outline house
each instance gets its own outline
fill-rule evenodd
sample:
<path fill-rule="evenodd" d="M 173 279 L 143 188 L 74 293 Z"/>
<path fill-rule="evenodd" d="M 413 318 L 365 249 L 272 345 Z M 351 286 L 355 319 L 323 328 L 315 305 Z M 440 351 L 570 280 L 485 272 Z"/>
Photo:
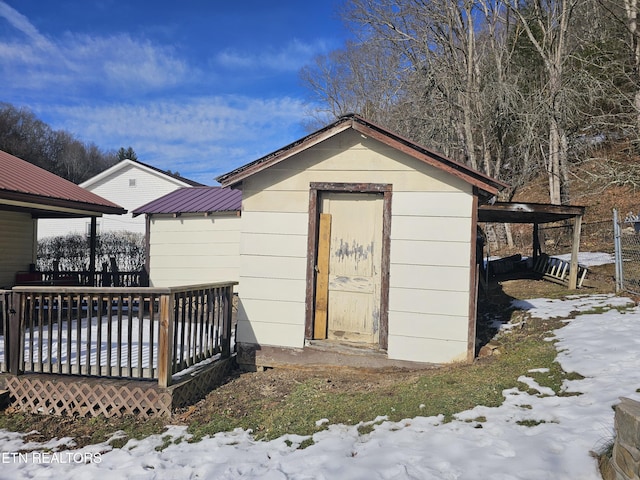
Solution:
<path fill-rule="evenodd" d="M 229 281 L 238 281 L 240 261 L 239 251 L 240 237 L 240 214 L 242 192 L 220 187 L 189 187 L 178 189 L 162 197 L 135 209 L 132 213 L 134 217 L 144 215 L 146 219 L 147 270 L 151 286 L 159 287 Z"/>
<path fill-rule="evenodd" d="M 36 261 L 37 249 L 37 219 L 59 218 L 66 222 L 75 219 L 95 224 L 96 220 L 104 215 L 121 215 L 127 212 L 120 206 L 47 171 L 0 150 L 0 163 L 2 170 L 0 177 L 0 225 L 2 233 L 0 237 L 0 288 L 9 288 L 14 286 L 17 272 L 29 272 Z M 95 248 L 95 237 L 89 243 Z"/>
<path fill-rule="evenodd" d="M 221 185 L 242 190 L 242 216 L 240 242 L 240 286 L 237 337 L 239 363 L 262 365 L 276 364 L 286 357 L 298 362 L 320 349 L 347 347 L 367 351 L 388 360 L 428 363 L 470 361 L 474 358 L 477 285 L 476 243 L 478 206 L 490 200 L 507 185 L 399 136 L 356 115 L 349 115 L 283 148 L 217 178 Z"/>
<path fill-rule="evenodd" d="M 159 169 L 141 162 L 126 159 L 84 182 L 78 186 L 112 201 L 122 206 L 130 212 L 134 209 L 179 188 L 193 186 L 202 186 L 202 184 Z M 54 220 L 43 220 L 38 223 L 38 239 L 51 236 L 65 235 L 71 233 L 77 233 L 84 234 L 88 232 L 88 221 L 81 219 L 64 221 Z M 144 233 L 145 229 L 144 217 L 136 218 L 129 214 L 124 216 L 116 215 L 105 215 L 98 223 L 98 232 L 127 230 L 132 232 Z"/>

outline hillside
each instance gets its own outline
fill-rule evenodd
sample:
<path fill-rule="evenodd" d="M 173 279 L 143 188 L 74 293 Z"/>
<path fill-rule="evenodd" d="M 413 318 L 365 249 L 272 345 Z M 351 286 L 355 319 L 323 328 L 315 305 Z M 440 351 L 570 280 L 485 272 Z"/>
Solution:
<path fill-rule="evenodd" d="M 599 152 L 591 158 L 575 165 L 570 173 L 571 181 L 570 185 L 571 205 L 586 206 L 582 227 L 581 251 L 602 251 L 612 253 L 614 249 L 613 240 L 613 209 L 615 208 L 623 218 L 630 212 L 638 214 L 640 210 L 640 171 L 637 178 L 634 174 L 640 159 L 636 156 L 632 156 L 624 146 L 616 146 Z M 546 251 L 551 254 L 567 253 L 570 246 L 570 229 L 564 224 L 549 224 L 541 227 L 546 239 Z M 542 175 L 516 192 L 513 201 L 549 203 L 547 176 Z M 515 253 L 529 253 L 531 246 L 531 227 L 523 225 L 512 225 L 512 231 L 514 242 L 513 248 L 502 245 L 492 254 L 503 255 Z"/>

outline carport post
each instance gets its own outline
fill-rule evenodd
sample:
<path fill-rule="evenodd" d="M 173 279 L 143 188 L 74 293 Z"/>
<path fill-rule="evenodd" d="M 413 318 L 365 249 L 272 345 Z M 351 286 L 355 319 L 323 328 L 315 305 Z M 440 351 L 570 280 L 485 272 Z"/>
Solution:
<path fill-rule="evenodd" d="M 96 260 L 96 254 L 97 220 L 95 216 L 91 216 L 89 245 L 90 249 L 89 270 L 89 286 L 95 286 Z"/>
<path fill-rule="evenodd" d="M 582 215 L 577 215 L 574 217 L 573 230 L 573 235 L 571 259 L 570 267 L 569 282 L 568 288 L 572 290 L 577 289 L 578 265 L 578 259 L 580 239 L 581 235 L 581 231 Z"/>

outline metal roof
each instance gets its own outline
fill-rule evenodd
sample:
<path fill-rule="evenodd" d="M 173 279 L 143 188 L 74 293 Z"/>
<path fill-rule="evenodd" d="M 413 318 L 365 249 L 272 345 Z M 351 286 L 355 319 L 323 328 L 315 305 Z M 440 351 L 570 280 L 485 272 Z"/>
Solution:
<path fill-rule="evenodd" d="M 214 187 L 184 187 L 176 190 L 166 195 L 137 208 L 132 212 L 134 217 L 143 214 L 170 214 L 193 213 L 207 213 L 233 211 L 241 211 L 242 192 L 238 190 L 234 190 L 230 188 Z"/>
<path fill-rule="evenodd" d="M 361 134 L 375 139 L 423 162 L 433 166 L 464 180 L 489 196 L 494 195 L 509 185 L 424 147 L 366 120 L 358 115 L 350 114 L 342 117 L 333 123 L 276 151 L 227 173 L 217 177 L 216 180 L 224 186 L 234 186 L 242 182 L 246 178 L 280 162 L 337 134 L 351 128 Z"/>
<path fill-rule="evenodd" d="M 585 207 L 581 206 L 575 206 L 533 203 L 515 202 L 497 202 L 494 204 L 480 205 L 478 209 L 478 221 L 490 223 L 550 223 L 573 218 L 584 215 Z"/>
<path fill-rule="evenodd" d="M 29 210 L 34 217 L 53 216 L 98 216 L 102 214 L 125 214 L 126 210 L 114 203 L 48 171 L 8 153 L 0 150 L 0 209 Z"/>

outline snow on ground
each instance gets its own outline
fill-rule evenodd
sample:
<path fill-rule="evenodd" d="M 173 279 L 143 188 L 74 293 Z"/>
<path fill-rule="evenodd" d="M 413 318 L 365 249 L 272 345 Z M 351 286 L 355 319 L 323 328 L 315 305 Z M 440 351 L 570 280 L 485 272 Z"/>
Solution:
<path fill-rule="evenodd" d="M 376 426 L 370 434 L 360 435 L 356 426 L 332 425 L 313 435 L 314 444 L 304 449 L 296 448 L 306 438 L 291 435 L 267 442 L 254 440 L 250 432 L 240 430 L 215 435 L 196 443 L 188 443 L 186 429 L 172 426 L 167 432 L 140 440 L 130 440 L 122 449 L 112 449 L 107 443 L 76 450 L 65 450 L 65 439 L 47 444 L 25 444 L 21 435 L 0 430 L 0 479 L 38 478 L 93 479 L 259 479 L 263 480 L 310 479 L 429 479 L 559 480 L 598 480 L 600 476 L 590 451 L 600 448 L 613 437 L 613 406 L 622 395 L 640 401 L 640 328 L 640 309 L 629 299 L 607 295 L 575 296 L 563 300 L 534 299 L 522 304 L 533 316 L 566 318 L 570 312 L 583 312 L 552 333 L 557 341 L 558 360 L 566 372 L 579 372 L 585 379 L 566 381 L 562 389 L 582 395 L 560 396 L 539 385 L 526 373 L 536 373 L 538 367 L 522 374 L 521 381 L 538 394 L 526 393 L 514 388 L 503 391 L 504 403 L 498 407 L 479 406 L 458 414 L 456 420 L 444 424 L 441 417 L 419 417 L 392 423 L 381 417 L 370 422 Z M 179 441 L 159 451 L 167 436 Z M 522 426 L 517 421 L 527 421 L 542 422 L 535 426 Z M 318 419 L 317 426 L 323 429 L 326 419 Z M 31 450 L 28 454 L 17 454 L 23 450 Z"/>
<path fill-rule="evenodd" d="M 591 266 L 595 266 L 607 264 L 614 263 L 614 255 L 609 253 L 597 252 L 579 252 L 578 258 L 579 264 L 587 267 Z M 562 260 L 569 261 L 571 260 L 571 254 L 569 253 L 567 254 L 553 255 L 553 257 L 558 258 Z"/>

